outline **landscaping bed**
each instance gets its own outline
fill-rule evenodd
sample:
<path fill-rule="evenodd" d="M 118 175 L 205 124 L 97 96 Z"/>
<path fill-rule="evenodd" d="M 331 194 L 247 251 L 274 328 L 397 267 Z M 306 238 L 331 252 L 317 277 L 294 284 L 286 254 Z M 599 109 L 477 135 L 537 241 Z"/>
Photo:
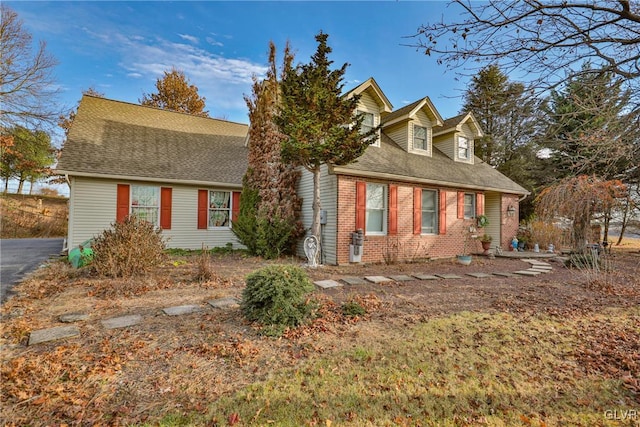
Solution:
<path fill-rule="evenodd" d="M 134 425 L 423 425 L 620 425 L 621 411 L 630 416 L 640 408 L 640 281 L 638 273 L 639 254 L 618 251 L 612 257 L 613 272 L 598 274 L 566 269 L 561 262 L 551 262 L 553 271 L 533 277 L 507 277 L 473 278 L 467 272 L 510 272 L 528 267 L 523 260 L 476 258 L 471 266 L 461 266 L 449 259 L 410 264 L 351 266 L 327 266 L 308 271 L 313 280 L 338 279 L 347 276 L 453 273 L 462 278 L 346 286 L 314 292 L 320 306 L 315 320 L 276 339 L 260 336 L 256 327 L 244 321 L 239 308 L 213 309 L 206 302 L 228 296 L 240 298 L 246 274 L 268 264 L 283 263 L 302 265 L 296 258 L 267 261 L 237 253 L 211 255 L 212 277 L 206 281 L 195 280 L 199 255 L 176 255 L 145 279 L 97 279 L 85 270 L 72 270 L 63 263 L 52 263 L 15 288 L 19 294 L 2 306 L 2 403 L 0 417 L 6 425 Z M 86 312 L 88 319 L 77 323 L 81 333 L 77 337 L 27 347 L 29 332 L 60 325 L 59 315 Z M 104 319 L 138 313 L 144 321 L 129 328 L 107 330 L 99 322 Z M 161 308 L 187 304 L 200 305 L 202 311 L 180 316 L 165 316 Z M 353 300 L 366 309 L 366 315 L 353 317 L 344 314 L 340 304 Z"/>

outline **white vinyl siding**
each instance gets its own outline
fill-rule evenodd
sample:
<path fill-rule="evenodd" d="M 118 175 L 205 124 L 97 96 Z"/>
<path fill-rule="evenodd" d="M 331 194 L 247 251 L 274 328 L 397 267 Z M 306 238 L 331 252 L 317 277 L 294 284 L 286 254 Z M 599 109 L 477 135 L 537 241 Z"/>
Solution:
<path fill-rule="evenodd" d="M 385 134 L 405 150 L 409 152 L 408 140 L 409 142 L 409 129 L 406 123 L 399 123 L 401 124 L 394 125 L 388 128 L 385 128 Z"/>
<path fill-rule="evenodd" d="M 327 224 L 321 227 L 322 233 L 321 239 L 322 261 L 323 264 L 337 264 L 337 258 L 336 248 L 337 230 L 337 177 L 328 173 L 327 165 L 321 167 L 320 183 L 321 189 L 321 209 L 327 211 Z M 300 257 L 305 257 L 302 243 L 305 237 L 310 234 L 313 217 L 312 200 L 313 202 L 313 175 L 305 169 L 301 168 L 301 178 L 298 185 L 298 195 L 302 198 L 301 219 L 306 234 L 299 240 L 297 247 L 297 252 Z"/>
<path fill-rule="evenodd" d="M 73 248 L 85 241 L 98 235 L 104 230 L 110 228 L 116 217 L 117 184 L 142 185 L 153 185 L 172 188 L 172 225 L 171 230 L 162 230 L 168 248 L 201 249 L 203 244 L 209 248 L 218 247 L 224 247 L 229 241 L 235 248 L 242 247 L 230 228 L 220 228 L 208 230 L 197 229 L 198 187 L 160 183 L 151 183 L 129 182 L 78 177 L 72 177 L 71 181 L 70 202 L 70 210 L 68 247 Z M 239 187 L 235 189 L 230 188 L 226 191 L 240 191 Z"/>

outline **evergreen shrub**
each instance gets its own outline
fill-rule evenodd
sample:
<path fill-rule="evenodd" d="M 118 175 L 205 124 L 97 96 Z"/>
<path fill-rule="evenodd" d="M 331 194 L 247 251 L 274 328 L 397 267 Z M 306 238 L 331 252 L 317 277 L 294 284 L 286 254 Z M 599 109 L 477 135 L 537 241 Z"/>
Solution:
<path fill-rule="evenodd" d="M 248 320 L 256 322 L 262 325 L 262 333 L 266 335 L 279 336 L 288 328 L 301 325 L 309 318 L 315 307 L 314 303 L 309 299 L 309 294 L 315 289 L 304 270 L 299 267 L 293 266 L 275 265 L 263 268 L 247 276 L 245 288 L 242 295 L 241 308 L 243 314 Z"/>

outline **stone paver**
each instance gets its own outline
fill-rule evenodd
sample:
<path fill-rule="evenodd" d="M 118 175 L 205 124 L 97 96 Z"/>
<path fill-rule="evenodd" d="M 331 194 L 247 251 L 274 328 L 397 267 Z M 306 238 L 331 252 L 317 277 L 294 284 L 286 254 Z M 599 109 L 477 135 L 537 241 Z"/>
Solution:
<path fill-rule="evenodd" d="M 472 277 L 479 278 L 484 278 L 493 277 L 489 274 L 485 273 L 467 273 L 467 275 Z"/>
<path fill-rule="evenodd" d="M 444 279 L 460 279 L 463 277 L 458 275 L 452 274 L 436 274 L 437 277 Z"/>
<path fill-rule="evenodd" d="M 549 270 L 549 271 L 553 269 L 553 267 L 549 265 L 539 265 L 535 264 L 530 268 L 533 268 L 543 270 Z"/>
<path fill-rule="evenodd" d="M 348 276 L 350 277 L 344 277 L 339 280 L 341 280 L 346 283 L 350 285 L 364 285 L 369 283 L 363 279 L 359 277 L 354 277 Z"/>
<path fill-rule="evenodd" d="M 415 278 L 407 275 L 391 275 L 388 277 L 395 281 L 399 282 L 406 281 L 411 281 L 416 280 Z"/>
<path fill-rule="evenodd" d="M 534 271 L 528 270 L 522 270 L 520 271 L 515 271 L 514 274 L 516 274 L 526 276 L 536 276 L 542 273 Z"/>
<path fill-rule="evenodd" d="M 418 279 L 423 280 L 436 280 L 440 278 L 436 276 L 428 274 L 414 274 L 413 276 Z"/>
<path fill-rule="evenodd" d="M 337 287 L 341 287 L 344 285 L 334 280 L 329 280 L 331 279 L 327 280 L 319 280 L 314 282 L 315 285 L 323 289 L 333 288 Z"/>
<path fill-rule="evenodd" d="M 389 278 L 384 276 L 365 276 L 365 279 L 370 282 L 378 284 L 383 283 L 387 283 L 393 281 Z"/>
<path fill-rule="evenodd" d="M 52 328 L 33 331 L 30 334 L 28 344 L 29 346 L 45 342 L 67 338 L 76 336 L 80 335 L 79 327 L 72 325 L 68 326 L 61 326 Z"/>
<path fill-rule="evenodd" d="M 221 298 L 214 300 L 208 302 L 208 303 L 211 307 L 220 309 L 229 308 L 234 308 L 239 306 L 238 300 L 236 298 L 232 297 L 223 297 L 225 298 Z"/>
<path fill-rule="evenodd" d="M 545 269 L 540 269 L 534 266 L 534 267 L 527 269 L 527 271 L 533 271 L 545 274 L 548 273 L 549 273 L 553 270 Z"/>
<path fill-rule="evenodd" d="M 545 262 L 533 259 L 522 259 L 522 261 L 529 263 L 533 265 L 550 265 L 546 262 Z"/>
<path fill-rule="evenodd" d="M 72 323 L 74 322 L 87 320 L 89 317 L 89 315 L 85 313 L 70 313 L 68 314 L 64 314 L 59 317 L 59 321 L 63 323 Z"/>
<path fill-rule="evenodd" d="M 516 275 L 512 273 L 506 272 L 493 272 L 492 274 L 497 276 L 506 277 L 516 277 Z"/>
<path fill-rule="evenodd" d="M 101 321 L 102 325 L 107 329 L 114 329 L 127 327 L 136 325 L 141 322 L 143 316 L 137 315 L 128 315 L 114 318 L 106 319 Z"/>
<path fill-rule="evenodd" d="M 200 311 L 200 307 L 196 305 L 183 305 L 179 306 L 174 306 L 161 309 L 165 314 L 171 316 L 175 316 L 189 314 L 194 313 Z"/>

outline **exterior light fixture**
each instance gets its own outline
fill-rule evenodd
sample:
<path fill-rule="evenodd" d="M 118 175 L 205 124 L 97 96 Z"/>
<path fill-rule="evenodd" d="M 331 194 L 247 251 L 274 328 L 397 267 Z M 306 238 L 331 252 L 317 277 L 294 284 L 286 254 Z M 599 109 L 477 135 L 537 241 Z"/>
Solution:
<path fill-rule="evenodd" d="M 515 207 L 513 205 L 509 205 L 506 212 L 508 217 L 514 217 L 515 215 Z"/>

